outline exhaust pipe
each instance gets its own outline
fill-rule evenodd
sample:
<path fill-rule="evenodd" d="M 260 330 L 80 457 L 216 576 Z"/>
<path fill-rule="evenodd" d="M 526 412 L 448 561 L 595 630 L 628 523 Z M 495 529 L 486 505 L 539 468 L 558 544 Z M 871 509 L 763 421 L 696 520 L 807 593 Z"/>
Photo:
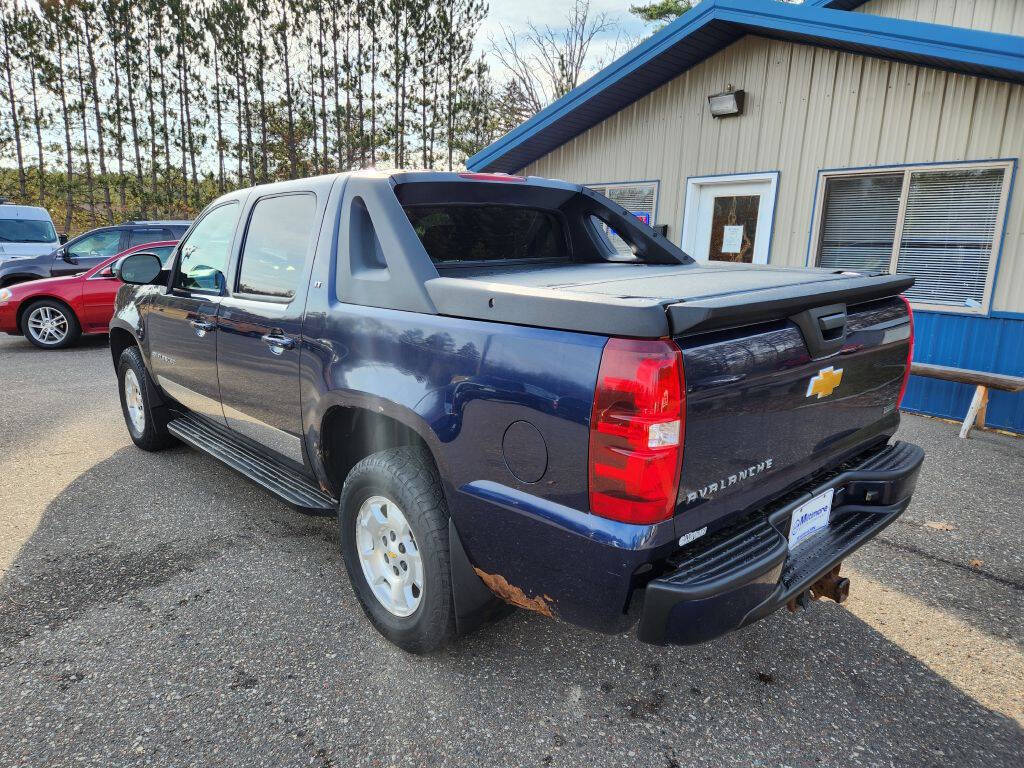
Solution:
<path fill-rule="evenodd" d="M 850 582 L 848 578 L 838 576 L 842 565 L 839 564 L 813 584 L 809 590 L 805 591 L 789 600 L 786 607 L 790 612 L 794 612 L 801 608 L 808 608 L 811 599 L 827 598 L 839 603 L 845 602 L 849 596 Z"/>

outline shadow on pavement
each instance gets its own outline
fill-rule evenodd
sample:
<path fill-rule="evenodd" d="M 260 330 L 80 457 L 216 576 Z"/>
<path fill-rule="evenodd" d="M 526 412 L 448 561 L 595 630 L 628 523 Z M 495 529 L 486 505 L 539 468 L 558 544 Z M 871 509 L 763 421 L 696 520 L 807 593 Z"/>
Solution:
<path fill-rule="evenodd" d="M 87 470 L 56 496 L 0 585 L 0 762 L 119 764 L 147 760 L 174 764 L 493 765 L 1019 765 L 1024 736 L 1018 723 L 981 705 L 843 608 L 826 603 L 800 615 L 777 614 L 738 634 L 693 648 L 657 648 L 639 644 L 632 635 L 605 637 L 520 612 L 427 659 L 408 656 L 387 644 L 371 629 L 358 608 L 336 552 L 334 520 L 301 516 L 206 456 L 180 447 L 155 456 L 127 447 Z"/>

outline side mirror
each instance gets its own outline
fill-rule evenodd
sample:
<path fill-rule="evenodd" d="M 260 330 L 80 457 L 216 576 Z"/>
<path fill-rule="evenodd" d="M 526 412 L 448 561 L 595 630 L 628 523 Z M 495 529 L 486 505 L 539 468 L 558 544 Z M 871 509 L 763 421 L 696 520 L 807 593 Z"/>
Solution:
<path fill-rule="evenodd" d="M 64 245 L 68 242 L 69 238 L 67 233 L 62 233 L 58 235 L 58 240 L 61 245 Z"/>
<path fill-rule="evenodd" d="M 73 265 L 78 263 L 77 257 L 73 256 L 70 251 L 66 248 L 62 248 L 59 253 L 61 258 L 66 262 Z"/>
<path fill-rule="evenodd" d="M 148 285 L 154 282 L 159 276 L 163 268 L 161 260 L 156 254 L 148 252 L 139 252 L 127 256 L 115 263 L 112 268 L 113 274 L 125 283 L 137 285 Z"/>

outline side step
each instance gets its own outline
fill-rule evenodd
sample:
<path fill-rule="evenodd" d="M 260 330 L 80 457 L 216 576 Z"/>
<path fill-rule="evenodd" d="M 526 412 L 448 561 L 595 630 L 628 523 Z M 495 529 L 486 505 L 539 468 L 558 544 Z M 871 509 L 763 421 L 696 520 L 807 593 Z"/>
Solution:
<path fill-rule="evenodd" d="M 298 472 L 260 454 L 225 429 L 220 428 L 193 414 L 176 415 L 167 425 L 168 431 L 184 443 L 204 451 L 273 493 L 289 504 L 303 511 L 315 513 L 334 512 L 337 508 L 337 501 L 312 484 Z"/>

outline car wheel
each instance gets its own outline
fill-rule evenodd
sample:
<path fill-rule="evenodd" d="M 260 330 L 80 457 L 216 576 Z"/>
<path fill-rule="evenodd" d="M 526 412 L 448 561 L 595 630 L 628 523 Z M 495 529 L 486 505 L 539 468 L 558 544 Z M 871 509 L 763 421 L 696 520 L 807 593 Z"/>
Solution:
<path fill-rule="evenodd" d="M 455 615 L 451 584 L 448 539 L 448 512 L 437 473 L 428 450 L 416 447 L 401 447 L 376 453 L 360 461 L 350 472 L 344 484 L 339 505 L 339 534 L 343 559 L 358 600 L 373 625 L 388 640 L 410 653 L 427 653 L 443 647 L 455 634 Z"/>
<path fill-rule="evenodd" d="M 154 405 L 153 386 L 138 348 L 131 346 L 122 352 L 117 370 L 118 374 L 120 398 L 126 425 L 133 442 L 140 448 L 147 451 L 159 451 L 175 443 L 175 439 L 166 429 L 168 415 L 165 407 Z"/>
<path fill-rule="evenodd" d="M 31 343 L 42 349 L 56 349 L 68 347 L 76 342 L 81 334 L 81 327 L 74 313 L 66 304 L 50 299 L 44 299 L 33 303 L 27 307 L 22 318 L 22 331 Z"/>

